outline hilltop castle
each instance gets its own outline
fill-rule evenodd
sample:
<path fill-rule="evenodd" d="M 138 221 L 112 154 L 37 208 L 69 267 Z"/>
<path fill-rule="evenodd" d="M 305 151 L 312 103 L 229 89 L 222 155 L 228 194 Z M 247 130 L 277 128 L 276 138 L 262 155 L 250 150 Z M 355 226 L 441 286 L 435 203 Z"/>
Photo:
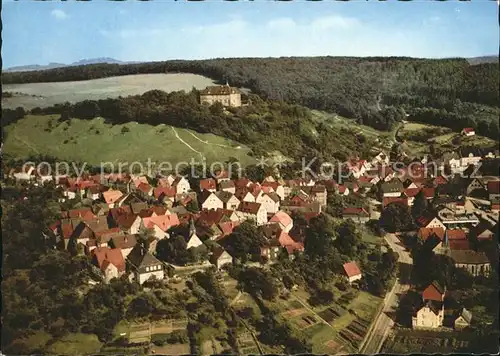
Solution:
<path fill-rule="evenodd" d="M 239 107 L 242 105 L 241 100 L 241 92 L 236 88 L 230 87 L 227 82 L 226 85 L 214 86 L 209 86 L 200 92 L 200 101 L 202 104 L 207 103 L 208 105 L 212 105 L 216 102 L 220 102 L 222 105 L 232 107 Z"/>

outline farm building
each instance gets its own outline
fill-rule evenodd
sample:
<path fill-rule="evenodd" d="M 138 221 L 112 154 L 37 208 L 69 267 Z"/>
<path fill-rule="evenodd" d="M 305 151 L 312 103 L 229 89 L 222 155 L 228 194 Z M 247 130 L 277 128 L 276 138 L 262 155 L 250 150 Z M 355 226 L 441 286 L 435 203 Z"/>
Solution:
<path fill-rule="evenodd" d="M 362 278 L 362 274 L 359 268 L 355 262 L 348 262 L 343 265 L 349 283 L 351 283 Z"/>
<path fill-rule="evenodd" d="M 464 128 L 461 132 L 462 135 L 467 136 L 474 136 L 475 134 L 475 130 L 472 128 Z"/>
<path fill-rule="evenodd" d="M 200 92 L 200 100 L 201 104 L 205 104 L 211 105 L 218 102 L 225 106 L 234 107 L 241 107 L 241 92 L 236 88 L 230 87 L 228 83 L 227 85 L 215 86 L 210 86 L 201 91 Z"/>

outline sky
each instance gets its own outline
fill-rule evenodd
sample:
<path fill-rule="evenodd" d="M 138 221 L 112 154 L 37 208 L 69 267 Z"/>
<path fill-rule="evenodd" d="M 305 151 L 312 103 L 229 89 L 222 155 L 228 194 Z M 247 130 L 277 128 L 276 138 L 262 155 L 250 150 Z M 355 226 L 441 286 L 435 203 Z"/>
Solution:
<path fill-rule="evenodd" d="M 88 2 L 68 2 L 21 0 L 2 0 L 3 41 L 1 54 L 4 68 L 21 65 L 57 63 L 70 63 L 83 59 L 109 57 L 124 61 L 153 61 L 173 59 L 196 59 L 237 57 L 324 56 L 403 56 L 436 58 L 451 57 L 469 57 L 499 54 L 498 4 L 495 0 L 472 0 L 468 2 L 423 0 L 410 2 L 386 1 L 303 1 L 279 2 L 270 0 L 238 1 L 209 0 L 193 2 L 166 0 L 155 0 L 147 2 L 130 0 L 122 2 L 99 0 Z"/>

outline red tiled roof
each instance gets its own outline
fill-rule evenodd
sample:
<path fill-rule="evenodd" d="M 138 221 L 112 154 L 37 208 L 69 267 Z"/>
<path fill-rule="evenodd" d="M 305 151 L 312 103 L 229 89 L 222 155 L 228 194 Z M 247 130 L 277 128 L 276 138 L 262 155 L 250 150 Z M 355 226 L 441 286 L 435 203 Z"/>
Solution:
<path fill-rule="evenodd" d="M 257 214 L 257 213 L 261 206 L 261 204 L 259 203 L 250 202 L 242 201 L 238 207 L 237 210 L 243 212 L 251 214 Z"/>
<path fill-rule="evenodd" d="M 117 190 L 111 190 L 113 189 L 103 192 L 104 201 L 105 200 L 107 204 L 110 204 L 115 202 L 123 196 L 123 194 L 121 191 Z"/>
<path fill-rule="evenodd" d="M 448 240 L 466 240 L 467 238 L 467 237 L 464 231 L 460 229 L 448 229 L 446 232 Z"/>
<path fill-rule="evenodd" d="M 433 198 L 435 193 L 435 188 L 425 187 L 426 188 L 422 188 L 423 193 L 426 199 L 427 198 Z"/>
<path fill-rule="evenodd" d="M 107 247 L 99 247 L 101 248 L 96 248 L 92 250 L 92 252 L 96 259 L 98 265 L 101 270 L 105 270 L 109 264 L 112 264 L 121 272 L 125 270 L 125 262 L 122 254 L 121 249 L 117 248 L 111 249 Z"/>
<path fill-rule="evenodd" d="M 286 212 L 282 211 L 278 211 L 269 221 L 271 223 L 280 223 L 285 227 L 290 226 L 288 225 L 293 224 L 293 220 L 292 219 Z"/>
<path fill-rule="evenodd" d="M 69 210 L 67 214 L 69 218 L 80 218 L 83 220 L 91 220 L 95 218 L 96 217 L 93 213 L 91 209 L 92 208 L 81 208 L 79 209 L 75 209 Z"/>
<path fill-rule="evenodd" d="M 143 183 L 141 182 L 137 187 L 137 189 L 141 191 L 146 194 L 150 192 L 152 188 L 152 186 L 147 183 Z"/>
<path fill-rule="evenodd" d="M 343 267 L 348 277 L 351 277 L 356 276 L 361 274 L 361 272 L 359 268 L 356 263 L 352 261 L 344 264 Z"/>
<path fill-rule="evenodd" d="M 441 240 L 443 240 L 445 234 L 445 230 L 442 228 L 427 228 L 421 227 L 418 232 L 418 236 L 423 240 L 427 240 L 430 236 L 434 235 L 436 236 Z"/>
<path fill-rule="evenodd" d="M 408 188 L 404 190 L 404 194 L 409 198 L 414 197 L 420 192 L 421 188 Z"/>
<path fill-rule="evenodd" d="M 468 127 L 466 128 L 465 129 L 464 127 L 463 132 L 468 133 L 474 132 L 476 131 L 472 128 Z"/>
<path fill-rule="evenodd" d="M 176 226 L 180 224 L 179 218 L 178 218 L 177 214 L 170 214 L 168 215 L 164 215 L 156 216 L 145 218 L 143 218 L 143 220 L 145 227 L 150 228 L 154 228 L 155 225 L 159 227 L 164 232 L 168 231 L 171 227 Z"/>
<path fill-rule="evenodd" d="M 383 200 L 383 206 L 385 207 L 390 204 L 395 203 L 397 203 L 402 204 L 407 206 L 408 204 L 408 200 L 407 198 L 395 197 L 384 197 Z"/>
<path fill-rule="evenodd" d="M 160 186 L 162 187 L 156 187 L 154 190 L 153 194 L 156 199 L 158 199 L 162 196 L 169 197 L 167 198 L 175 197 L 176 191 L 177 190 L 173 187 L 166 187 Z"/>
<path fill-rule="evenodd" d="M 438 185 L 447 184 L 448 182 L 446 178 L 441 175 L 439 176 L 434 179 L 434 183 Z"/>
<path fill-rule="evenodd" d="M 367 211 L 363 208 L 348 207 L 343 209 L 343 215 L 358 215 L 367 216 L 369 215 Z"/>
<path fill-rule="evenodd" d="M 468 240 L 450 240 L 448 243 L 450 249 L 453 250 L 470 250 L 470 245 Z"/>
<path fill-rule="evenodd" d="M 207 178 L 207 179 L 200 180 L 199 186 L 201 191 L 206 190 L 216 190 L 216 183 L 215 179 L 211 178 Z"/>
<path fill-rule="evenodd" d="M 496 181 L 489 181 L 487 184 L 487 189 L 490 194 L 499 194 L 500 192 L 500 180 Z"/>
<path fill-rule="evenodd" d="M 442 302 L 444 297 L 444 291 L 440 285 L 435 282 L 434 282 L 428 286 L 422 293 L 422 296 L 424 300 L 432 300 Z"/>

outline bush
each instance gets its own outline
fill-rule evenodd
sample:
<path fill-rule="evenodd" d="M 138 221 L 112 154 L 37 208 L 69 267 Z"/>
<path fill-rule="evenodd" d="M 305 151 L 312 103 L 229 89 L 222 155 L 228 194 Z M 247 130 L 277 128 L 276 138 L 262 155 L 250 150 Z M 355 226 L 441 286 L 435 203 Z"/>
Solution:
<path fill-rule="evenodd" d="M 130 129 L 128 127 L 124 127 L 121 129 L 121 133 L 123 134 L 129 132 L 130 132 Z"/>

